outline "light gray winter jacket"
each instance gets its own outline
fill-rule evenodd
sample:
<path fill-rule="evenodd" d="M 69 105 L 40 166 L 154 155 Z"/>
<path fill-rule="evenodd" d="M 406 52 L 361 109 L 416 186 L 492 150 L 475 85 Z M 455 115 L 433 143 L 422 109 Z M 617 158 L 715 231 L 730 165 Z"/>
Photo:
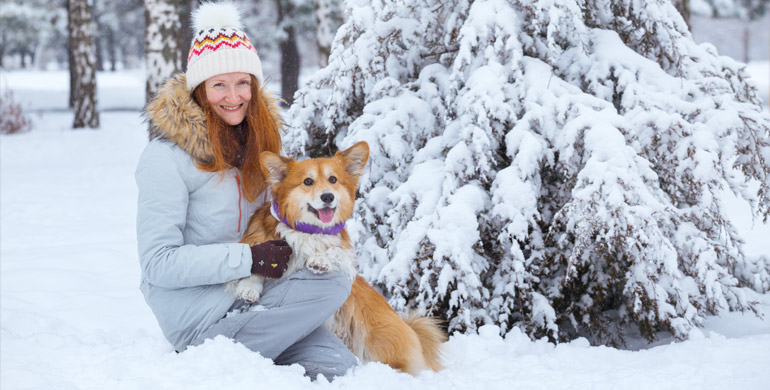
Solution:
<path fill-rule="evenodd" d="M 181 352 L 201 333 L 224 316 L 235 302 L 234 296 L 225 289 L 226 282 L 248 276 L 252 265 L 251 253 L 248 245 L 239 243 L 249 218 L 261 203 L 248 202 L 241 192 L 238 169 L 231 169 L 222 175 L 197 169 L 195 159 L 205 161 L 210 158 L 204 111 L 193 101 L 182 74 L 166 83 L 147 107 L 145 115 L 150 123 L 150 141 L 141 156 L 136 171 L 138 191 L 137 236 L 142 278 L 140 288 L 157 319 L 165 337 Z M 277 108 L 271 98 L 265 98 L 276 109 L 273 117 L 277 118 Z"/>

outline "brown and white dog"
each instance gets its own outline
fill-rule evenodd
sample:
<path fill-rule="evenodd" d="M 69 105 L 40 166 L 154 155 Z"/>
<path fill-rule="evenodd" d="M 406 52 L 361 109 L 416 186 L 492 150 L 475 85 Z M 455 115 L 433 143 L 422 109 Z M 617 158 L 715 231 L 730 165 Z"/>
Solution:
<path fill-rule="evenodd" d="M 356 190 L 360 176 L 368 160 L 369 148 L 365 142 L 360 142 L 346 150 L 338 152 L 332 157 L 298 161 L 265 151 L 260 157 L 261 168 L 272 193 L 273 201 L 257 210 L 251 218 L 242 242 L 252 245 L 273 239 L 285 239 L 294 251 L 284 277 L 301 268 L 308 268 L 315 273 L 341 269 L 355 279 L 348 299 L 332 318 L 325 323 L 351 350 L 362 362 L 377 361 L 413 375 L 424 369 L 440 370 L 441 366 L 440 346 L 448 338 L 435 319 L 414 314 L 401 317 L 392 309 L 383 296 L 356 273 L 356 257 L 344 227 L 344 222 L 352 216 Z M 254 302 L 261 295 L 263 278 L 258 275 L 231 282 L 231 287 L 239 298 Z"/>

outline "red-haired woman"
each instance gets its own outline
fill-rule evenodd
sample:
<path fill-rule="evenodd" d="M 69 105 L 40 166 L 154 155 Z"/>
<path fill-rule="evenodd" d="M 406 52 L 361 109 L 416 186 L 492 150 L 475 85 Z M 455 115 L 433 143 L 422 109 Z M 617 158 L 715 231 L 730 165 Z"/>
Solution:
<path fill-rule="evenodd" d="M 146 116 L 150 124 L 150 140 L 141 157 L 136 172 L 138 191 L 137 240 L 142 273 L 141 289 L 166 338 L 179 352 L 219 335 L 233 339 L 279 364 L 301 364 L 313 379 L 320 373 L 328 378 L 343 374 L 356 363 L 356 359 L 340 340 L 321 325 L 347 300 L 352 282 L 342 271 L 317 274 L 303 270 L 281 279 L 292 250 L 282 241 L 273 241 L 252 246 L 239 243 L 251 215 L 264 201 L 269 201 L 258 158 L 262 151 L 281 152 L 280 119 L 276 102 L 265 90 L 260 61 L 239 22 L 238 10 L 229 4 L 205 3 L 194 14 L 195 36 L 190 50 L 187 72 L 167 82 L 147 107 Z M 268 278 L 257 308 L 235 298 L 225 287 L 227 282 L 245 277 L 257 273 Z"/>

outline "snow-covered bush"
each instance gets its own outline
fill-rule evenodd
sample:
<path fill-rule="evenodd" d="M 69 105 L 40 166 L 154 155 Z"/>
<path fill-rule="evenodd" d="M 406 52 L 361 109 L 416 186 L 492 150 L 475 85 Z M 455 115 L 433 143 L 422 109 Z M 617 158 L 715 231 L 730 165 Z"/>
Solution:
<path fill-rule="evenodd" d="M 768 286 L 768 262 L 745 260 L 741 241 L 722 209 L 718 194 L 726 189 L 749 201 L 756 217 L 770 216 L 770 121 L 742 64 L 718 55 L 712 46 L 695 44 L 679 14 L 668 1 L 617 0 L 456 0 L 348 0 L 346 22 L 336 34 L 329 66 L 317 72 L 295 97 L 284 142 L 289 155 L 322 155 L 365 139 L 371 147 L 370 168 L 362 179 L 356 222 L 351 228 L 358 249 L 361 274 L 381 287 L 395 307 L 419 306 L 447 319 L 450 330 L 472 330 L 485 323 L 500 324 L 502 332 L 517 325 L 533 336 L 564 340 L 584 335 L 598 342 L 622 342 L 621 326 L 633 324 L 650 340 L 661 329 L 683 338 L 708 315 L 729 310 L 754 310 L 756 295 L 749 287 Z M 763 269 L 758 281 L 745 277 L 755 268 Z"/>

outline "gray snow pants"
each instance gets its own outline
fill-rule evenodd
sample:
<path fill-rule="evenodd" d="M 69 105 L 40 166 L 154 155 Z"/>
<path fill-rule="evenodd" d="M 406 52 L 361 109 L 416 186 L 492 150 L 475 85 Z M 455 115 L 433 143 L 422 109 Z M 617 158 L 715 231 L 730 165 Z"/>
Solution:
<path fill-rule="evenodd" d="M 197 345 L 208 339 L 223 335 L 236 341 L 281 365 L 299 364 L 304 367 L 308 376 L 314 380 L 320 373 L 330 380 L 336 376 L 342 375 L 357 363 L 356 357 L 332 332 L 321 325 L 336 312 L 349 296 L 352 282 L 344 273 L 339 271 L 322 274 L 315 274 L 303 268 L 283 280 L 266 280 L 262 296 L 256 304 L 263 308 L 249 311 L 245 302 L 238 301 L 234 307 L 245 311 L 235 314 L 231 313 L 202 333 L 191 345 Z"/>

